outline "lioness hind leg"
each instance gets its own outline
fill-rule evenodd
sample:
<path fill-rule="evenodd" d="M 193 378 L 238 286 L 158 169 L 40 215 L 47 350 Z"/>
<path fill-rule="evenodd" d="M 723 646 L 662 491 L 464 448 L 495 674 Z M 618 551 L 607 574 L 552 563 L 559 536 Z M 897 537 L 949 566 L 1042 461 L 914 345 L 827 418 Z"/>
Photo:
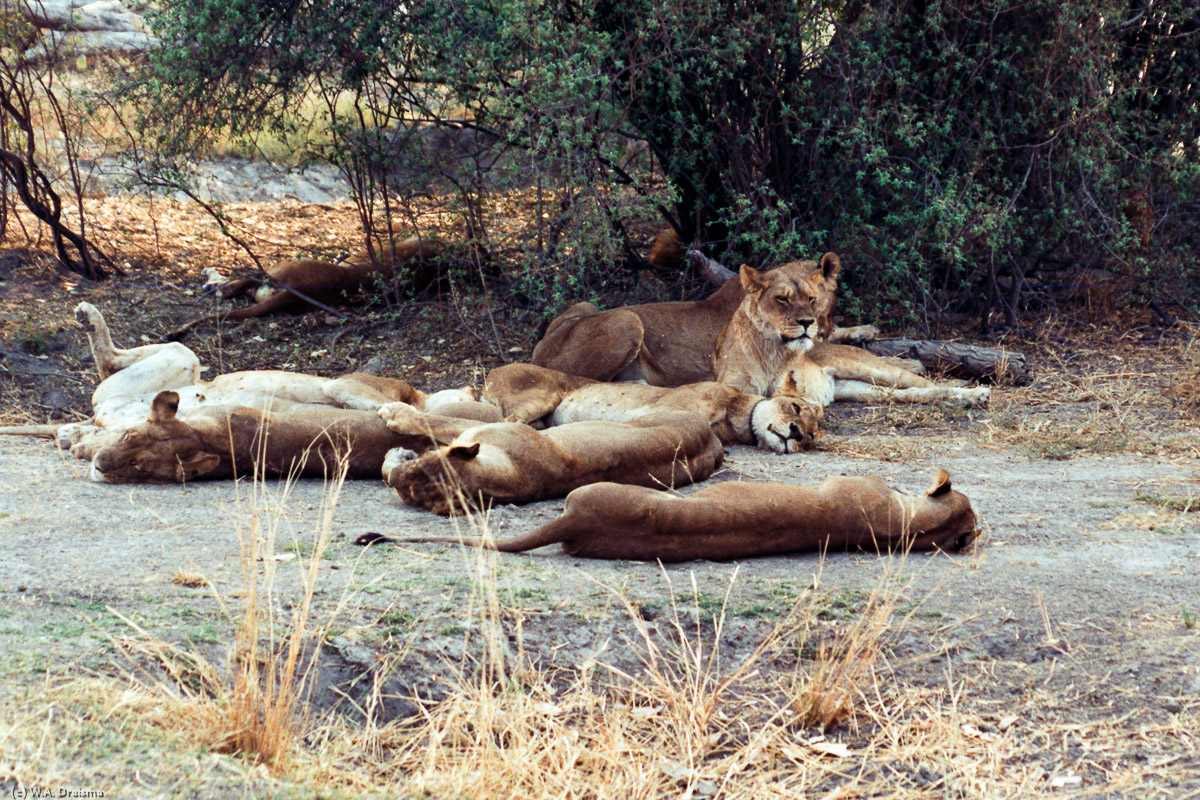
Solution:
<path fill-rule="evenodd" d="M 643 350 L 644 326 L 637 315 L 622 308 L 609 311 L 578 315 L 568 318 L 569 311 L 551 325 L 545 337 L 537 344 L 531 356 L 533 364 L 569 374 L 601 381 L 612 381 L 634 364 Z"/>
<path fill-rule="evenodd" d="M 125 349 L 115 347 L 108 327 L 100 311 L 90 303 L 82 302 L 75 307 L 75 317 L 87 334 L 91 351 L 101 380 L 105 380 L 114 373 L 157 353 L 168 345 L 154 344 Z"/>

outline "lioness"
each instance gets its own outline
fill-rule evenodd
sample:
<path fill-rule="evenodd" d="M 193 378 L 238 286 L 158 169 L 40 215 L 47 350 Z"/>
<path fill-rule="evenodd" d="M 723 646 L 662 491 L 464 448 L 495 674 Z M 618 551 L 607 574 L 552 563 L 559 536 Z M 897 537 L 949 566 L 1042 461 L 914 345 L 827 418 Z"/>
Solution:
<path fill-rule="evenodd" d="M 486 377 L 481 399 L 498 406 L 506 421 L 549 427 L 580 421 L 599 420 L 626 422 L 653 411 L 671 408 L 692 411 L 705 417 L 723 444 L 749 444 L 778 453 L 798 452 L 812 443 L 823 412 L 820 406 L 792 397 L 767 398 L 744 393 L 719 383 L 709 382 L 691 384 L 673 389 L 636 383 L 603 383 L 530 364 L 510 364 L 492 370 Z"/>
<path fill-rule="evenodd" d="M 404 402 L 423 408 L 485 421 L 498 421 L 501 415 L 495 407 L 475 402 L 476 394 L 470 387 L 427 394 L 416 389 L 404 381 L 360 373 L 334 378 L 271 370 L 228 373 L 206 382 L 200 380 L 200 363 L 195 353 L 180 343 L 151 344 L 127 349 L 116 348 L 100 310 L 87 302 L 78 304 L 74 314 L 86 333 L 101 382 L 92 395 L 93 419 L 87 423 L 71 423 L 60 426 L 22 426 L 0 429 L 0 433 L 55 435 L 61 447 L 84 459 L 91 459 L 98 449 L 113 442 L 123 431 L 147 420 L 154 398 L 165 389 L 177 392 L 180 414 L 186 416 L 201 406 L 249 407 L 265 411 L 278 411 L 322 405 L 373 411 L 389 402 Z"/>
<path fill-rule="evenodd" d="M 664 487 L 682 485 L 707 478 L 723 462 L 723 447 L 704 418 L 692 413 L 672 410 L 654 412 L 627 423 L 579 422 L 539 431 L 521 423 L 472 424 L 461 419 L 425 414 L 403 404 L 391 404 L 378 411 L 392 431 L 408 436 L 425 434 L 440 446 L 421 455 L 397 452 L 388 456 L 383 467 L 383 478 L 407 504 L 421 506 L 442 515 L 464 512 L 464 504 L 529 502 L 563 495 L 580 486 L 601 481 Z"/>
<path fill-rule="evenodd" d="M 796 396 L 825 406 L 837 399 L 865 402 L 889 399 L 904 402 L 929 402 L 939 400 L 958 400 L 973 406 L 988 402 L 990 389 L 940 385 L 912 371 L 920 365 L 900 359 L 878 356 L 861 349 L 822 341 L 820 319 L 804 305 L 785 300 L 766 274 L 743 265 L 739 276 L 744 292 L 742 302 L 718 337 L 712 356 L 712 370 L 718 381 L 748 393 Z"/>
<path fill-rule="evenodd" d="M 939 470 L 925 496 L 913 496 L 890 489 L 881 479 L 871 476 L 830 476 L 815 486 L 727 482 L 707 487 L 688 497 L 611 483 L 597 483 L 569 493 L 562 516 L 530 533 L 501 541 L 476 537 L 413 537 L 394 540 L 402 542 L 450 542 L 516 553 L 559 543 L 569 555 L 594 558 L 676 561 L 697 559 L 722 560 L 805 551 L 863 549 L 885 551 L 932 550 L 955 552 L 967 547 L 977 536 L 976 517 L 966 496 L 952 489 L 948 472 Z"/>
<path fill-rule="evenodd" d="M 677 386 L 714 379 L 711 358 L 718 337 L 744 299 L 744 282 L 733 278 L 705 300 L 657 303 L 600 311 L 591 303 L 577 303 L 551 322 L 542 340 L 536 345 L 530 360 L 537 365 L 601 381 L 641 381 L 658 386 Z M 832 315 L 836 297 L 836 277 L 841 264 L 834 253 L 826 253 L 819 262 L 797 260 L 761 274 L 761 283 L 769 290 L 769 297 L 794 316 L 803 315 L 812 319 L 823 337 L 834 331 Z M 846 329 L 847 338 L 862 337 L 864 328 Z"/>
<path fill-rule="evenodd" d="M 172 390 L 156 394 L 147 420 L 130 427 L 95 451 L 90 470 L 91 480 L 113 483 L 181 483 L 192 480 L 226 478 L 244 474 L 329 477 L 335 474 L 341 457 L 347 458 L 347 477 L 377 477 L 388 452 L 397 447 L 417 444 L 417 439 L 399 436 L 388 429 L 375 411 L 339 409 L 326 406 L 298 406 L 287 410 L 265 411 L 253 408 L 207 405 L 195 408 L 184 418 L 179 417 L 180 396 Z"/>
<path fill-rule="evenodd" d="M 417 269 L 437 259 L 446 249 L 445 243 L 436 239 L 415 237 L 395 243 L 373 259 L 366 252 L 354 255 L 337 264 L 316 260 L 287 260 L 274 263 L 265 268 L 267 276 L 282 287 L 272 292 L 254 291 L 255 303 L 246 307 L 207 315 L 191 321 L 169 334 L 168 340 L 179 340 L 194 326 L 210 321 L 232 321 L 261 316 L 279 311 L 310 307 L 308 301 L 289 290 L 293 289 L 320 303 L 335 303 L 348 292 L 355 292 L 376 284 L 385 285 L 391 283 L 400 269 Z M 261 282 L 254 279 L 243 279 L 227 283 L 218 290 L 226 298 L 260 288 Z"/>

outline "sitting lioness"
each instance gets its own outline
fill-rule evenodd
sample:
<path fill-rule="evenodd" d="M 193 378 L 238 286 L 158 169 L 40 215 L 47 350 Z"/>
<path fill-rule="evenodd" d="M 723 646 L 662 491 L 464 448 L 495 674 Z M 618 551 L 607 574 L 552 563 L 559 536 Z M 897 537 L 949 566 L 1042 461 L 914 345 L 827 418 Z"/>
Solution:
<path fill-rule="evenodd" d="M 521 503 L 561 496 L 578 487 L 601 481 L 667 488 L 704 480 L 723 462 L 723 447 L 706 421 L 696 414 L 680 411 L 658 411 L 627 423 L 581 422 L 538 431 L 523 423 L 472 424 L 461 419 L 425 414 L 401 403 L 382 407 L 379 413 L 392 431 L 406 436 L 425 435 L 440 446 L 414 458 L 414 453 L 397 452 L 389 455 L 383 466 L 383 478 L 407 504 L 421 506 L 442 515 L 460 513 L 488 502 Z"/>
<path fill-rule="evenodd" d="M 953 399 L 973 406 L 987 402 L 991 391 L 985 387 L 971 388 L 938 384 L 916 373 L 919 363 L 879 356 L 861 349 L 821 341 L 821 321 L 802 305 L 784 301 L 770 276 L 743 265 L 739 277 L 745 296 L 718 338 L 712 356 L 712 370 L 718 381 L 745 392 L 764 395 L 791 395 L 825 406 L 836 400 L 922 402 Z"/>
<path fill-rule="evenodd" d="M 816 486 L 727 482 L 707 487 L 689 497 L 610 483 L 597 483 L 569 493 L 562 516 L 530 533 L 501 541 L 476 537 L 416 537 L 396 539 L 401 542 L 450 542 L 511 552 L 520 552 L 559 543 L 569 555 L 593 558 L 675 561 L 699 559 L 722 560 L 797 552 L 858 549 L 886 551 L 935 550 L 957 553 L 977 538 L 976 517 L 966 496 L 952 489 L 948 472 L 941 470 L 924 496 L 912 496 L 892 490 L 876 476 L 830 476 Z"/>
<path fill-rule="evenodd" d="M 179 340 L 194 326 L 210 321 L 232 321 L 261 316 L 279 311 L 311 307 L 305 297 L 325 304 L 337 302 L 348 292 L 356 292 L 374 285 L 389 285 L 401 269 L 416 270 L 437 259 L 446 249 L 445 243 L 436 239 L 415 237 L 395 243 L 373 258 L 364 252 L 336 264 L 317 260 L 288 260 L 277 262 L 266 267 L 266 276 L 282 288 L 264 291 L 260 281 L 249 279 L 231 281 L 217 290 L 226 298 L 252 291 L 256 302 L 249 306 L 204 316 L 187 323 L 168 335 L 169 340 Z M 292 289 L 304 295 L 299 297 Z"/>
<path fill-rule="evenodd" d="M 538 427 L 550 427 L 575 422 L 595 420 L 625 422 L 654 411 L 672 408 L 698 413 L 707 420 L 723 444 L 749 444 L 778 453 L 794 453 L 806 448 L 814 439 L 823 412 L 821 406 L 793 397 L 768 398 L 744 393 L 719 383 L 707 382 L 692 384 L 673 389 L 636 383 L 603 383 L 530 364 L 510 364 L 492 370 L 486 377 L 481 399 L 498 406 L 506 421 L 528 423 Z"/>
<path fill-rule="evenodd" d="M 534 364 L 575 375 L 602 381 L 641 381 L 658 386 L 672 387 L 714 379 L 711 358 L 718 337 L 744 299 L 743 281 L 730 278 L 717 292 L 700 301 L 654 303 L 600 311 L 591 303 L 577 303 L 551 322 L 542 340 L 535 346 L 531 359 Z M 760 274 L 773 301 L 792 316 L 804 316 L 813 320 L 821 336 L 829 336 L 834 330 L 832 315 L 836 300 L 836 277 L 841 263 L 834 253 L 827 253 L 818 261 L 795 261 Z M 873 335 L 873 328 L 846 329 L 840 341 Z"/>
<path fill-rule="evenodd" d="M 153 399 L 148 419 L 123 431 L 120 436 L 96 450 L 89 473 L 92 480 L 113 483 L 181 483 L 198 479 L 227 478 L 246 474 L 280 476 L 332 477 L 338 471 L 339 459 L 346 459 L 348 477 L 373 477 L 378 475 L 388 451 L 416 442 L 391 432 L 375 412 L 318 406 L 301 407 L 283 411 L 266 411 L 251 408 L 207 405 L 193 409 L 184 419 L 177 416 L 180 399 L 175 391 L 163 391 Z"/>

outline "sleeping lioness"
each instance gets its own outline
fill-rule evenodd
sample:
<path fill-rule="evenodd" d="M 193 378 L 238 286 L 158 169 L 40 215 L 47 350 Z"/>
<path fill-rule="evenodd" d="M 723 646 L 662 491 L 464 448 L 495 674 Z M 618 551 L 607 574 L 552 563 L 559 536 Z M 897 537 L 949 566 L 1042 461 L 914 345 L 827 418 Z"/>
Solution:
<path fill-rule="evenodd" d="M 347 460 L 347 477 L 376 477 L 388 453 L 395 448 L 420 444 L 418 437 L 404 437 L 389 430 L 376 412 L 317 406 L 294 406 L 287 410 L 265 411 L 248 407 L 204 406 L 193 409 L 186 417 L 178 417 L 179 394 L 167 390 L 154 397 L 148 417 L 96 449 L 89 474 L 92 480 L 111 483 L 171 483 L 249 475 L 331 477 L 336 474 L 341 457 Z"/>
<path fill-rule="evenodd" d="M 91 459 L 99 449 L 115 442 L 125 430 L 144 423 L 151 414 L 153 401 L 163 391 L 174 391 L 178 415 L 185 417 L 199 408 L 213 406 L 225 409 L 245 406 L 265 413 L 327 406 L 372 411 L 389 402 L 405 402 L 420 408 L 464 416 L 483 421 L 499 421 L 499 411 L 492 406 L 475 402 L 476 392 L 469 387 L 426 394 L 401 380 L 359 373 L 333 378 L 284 371 L 260 370 L 228 373 L 207 381 L 201 380 L 199 358 L 181 343 L 150 344 L 126 349 L 116 347 L 104 318 L 97 308 L 86 302 L 76 306 L 75 316 L 85 331 L 101 382 L 91 395 L 93 418 L 85 423 L 70 423 L 59 426 L 19 426 L 0 429 L 0 433 L 55 436 L 60 446 L 82 459 Z"/>
<path fill-rule="evenodd" d="M 591 303 L 577 303 L 552 321 L 530 359 L 536 365 L 602 381 L 641 381 L 658 386 L 677 386 L 714 379 L 711 358 L 717 338 L 744 298 L 743 282 L 733 278 L 705 300 L 657 303 L 600 311 Z M 836 277 L 841 264 L 834 253 L 826 253 L 820 261 L 795 261 L 759 274 L 772 299 L 793 315 L 812 319 L 823 338 L 834 331 L 832 316 L 836 300 Z M 846 329 L 847 340 L 868 335 L 868 328 Z"/>
<path fill-rule="evenodd" d="M 420 455 L 402 452 L 389 455 L 383 466 L 384 479 L 406 503 L 427 508 L 439 514 L 455 514 L 489 502 L 522 503 L 564 495 L 574 488 L 601 481 L 666 488 L 703 480 L 713 473 L 723 461 L 723 447 L 706 421 L 696 414 L 673 410 L 657 411 L 626 423 L 604 422 L 580 422 L 538 431 L 522 423 L 473 424 L 464 420 L 419 412 L 403 403 L 381 407 L 379 413 L 392 431 L 406 436 L 425 435 L 439 446 Z"/>
<path fill-rule="evenodd" d="M 559 543 L 569 555 L 594 558 L 676 561 L 699 559 L 720 560 L 818 550 L 940 550 L 954 553 L 968 546 L 977 536 L 976 517 L 966 496 L 952 489 L 947 471 L 939 471 L 925 496 L 913 496 L 890 489 L 881 479 L 871 476 L 830 476 L 816 486 L 727 482 L 702 489 L 690 497 L 609 483 L 592 484 L 569 493 L 561 517 L 525 535 L 499 541 L 477 537 L 416 537 L 396 539 L 401 542 L 450 542 L 511 552 L 520 552 Z"/>
<path fill-rule="evenodd" d="M 356 254 L 338 263 L 315 260 L 286 260 L 267 265 L 265 272 L 280 288 L 264 290 L 260 281 L 249 279 L 231 281 L 218 289 L 223 297 L 231 297 L 252 291 L 255 301 L 252 305 L 204 316 L 189 322 L 169 334 L 167 339 L 180 340 L 192 327 L 210 321 L 233 321 L 266 315 L 280 311 L 311 308 L 305 297 L 321 303 L 335 303 L 347 294 L 376 286 L 389 286 L 398 273 L 405 270 L 418 272 L 409 282 L 417 288 L 423 288 L 437 272 L 434 262 L 446 249 L 445 243 L 437 239 L 413 237 L 395 243 L 373 258 L 365 253 Z"/>
<path fill-rule="evenodd" d="M 745 393 L 712 381 L 687 385 L 673 389 L 636 383 L 603 383 L 530 364 L 510 364 L 492 370 L 486 377 L 481 399 L 498 406 L 506 421 L 523 422 L 545 427 L 590 420 L 626 422 L 653 411 L 671 408 L 692 411 L 706 418 L 723 444 L 749 444 L 778 453 L 798 452 L 812 443 L 823 412 L 821 407 L 793 397 L 765 397 Z"/>

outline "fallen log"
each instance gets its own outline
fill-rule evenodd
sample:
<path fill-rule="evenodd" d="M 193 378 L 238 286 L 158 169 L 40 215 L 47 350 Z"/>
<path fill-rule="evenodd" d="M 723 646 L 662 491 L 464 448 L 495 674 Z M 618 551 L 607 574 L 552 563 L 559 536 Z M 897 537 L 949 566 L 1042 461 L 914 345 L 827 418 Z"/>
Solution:
<path fill-rule="evenodd" d="M 874 340 L 864 344 L 865 348 L 876 355 L 914 359 L 919 361 L 930 370 L 954 377 L 1022 385 L 1027 384 L 1030 378 L 1026 356 L 1022 353 L 960 343 L 931 340 L 918 340 L 899 337 Z"/>

